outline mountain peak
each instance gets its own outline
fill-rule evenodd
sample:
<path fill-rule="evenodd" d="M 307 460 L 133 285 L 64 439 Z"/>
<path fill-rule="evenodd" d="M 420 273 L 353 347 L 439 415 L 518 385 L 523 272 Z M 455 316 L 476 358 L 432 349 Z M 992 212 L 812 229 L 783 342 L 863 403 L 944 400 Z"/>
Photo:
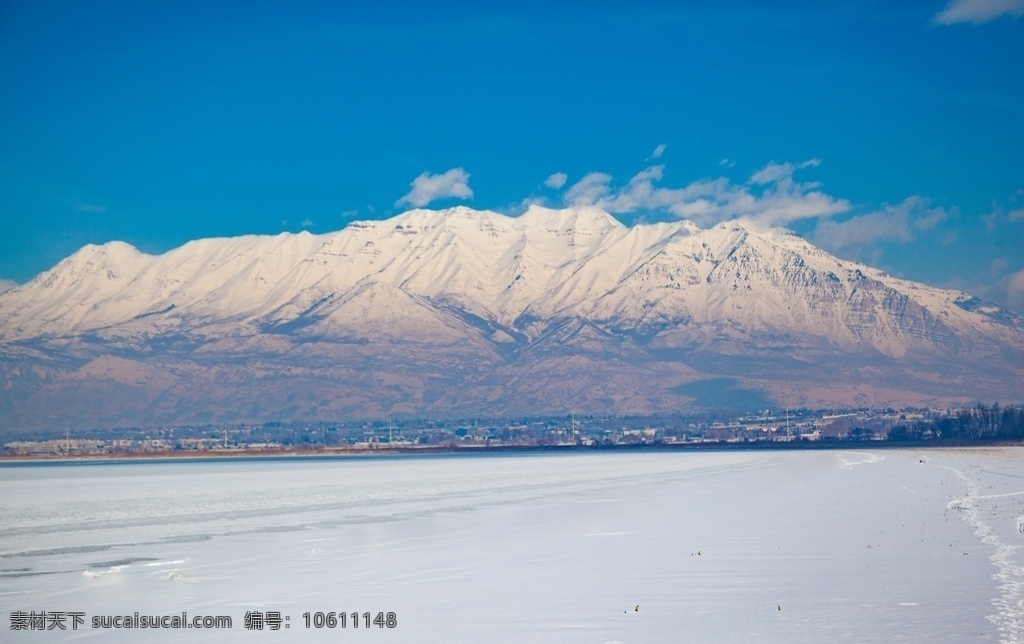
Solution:
<path fill-rule="evenodd" d="M 519 218 L 528 224 L 533 225 L 563 229 L 573 229 L 590 232 L 617 229 L 625 229 L 624 225 L 604 210 L 596 206 L 573 206 L 563 209 L 552 209 L 534 204 Z"/>
<path fill-rule="evenodd" d="M 96 244 L 90 243 L 85 245 L 69 258 L 80 258 L 85 259 L 94 258 L 98 256 L 104 256 L 118 258 L 132 258 L 144 255 L 133 245 L 123 241 L 117 240 L 113 240 L 102 244 Z"/>

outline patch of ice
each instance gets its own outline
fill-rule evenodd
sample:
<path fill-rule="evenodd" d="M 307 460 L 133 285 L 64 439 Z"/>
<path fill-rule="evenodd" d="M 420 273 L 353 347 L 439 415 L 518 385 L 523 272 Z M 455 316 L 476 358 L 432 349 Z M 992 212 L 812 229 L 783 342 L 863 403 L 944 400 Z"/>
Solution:
<path fill-rule="evenodd" d="M 836 458 L 840 461 L 842 469 L 852 469 L 852 467 L 859 465 L 876 463 L 884 460 L 884 457 L 870 452 L 851 452 L 844 454 L 837 454 Z M 855 459 L 848 457 L 851 455 L 856 455 L 862 458 Z"/>

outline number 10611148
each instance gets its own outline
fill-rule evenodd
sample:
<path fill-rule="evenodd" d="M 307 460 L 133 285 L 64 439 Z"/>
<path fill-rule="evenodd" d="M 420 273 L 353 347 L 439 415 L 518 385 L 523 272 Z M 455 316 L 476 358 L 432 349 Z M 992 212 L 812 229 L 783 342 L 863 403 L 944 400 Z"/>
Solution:
<path fill-rule="evenodd" d="M 375 614 L 368 612 L 321 612 L 307 612 L 303 613 L 304 624 L 306 628 L 326 629 L 343 628 L 370 628 L 375 627 L 392 629 L 397 627 L 397 614 L 393 612 L 386 612 L 380 611 Z"/>

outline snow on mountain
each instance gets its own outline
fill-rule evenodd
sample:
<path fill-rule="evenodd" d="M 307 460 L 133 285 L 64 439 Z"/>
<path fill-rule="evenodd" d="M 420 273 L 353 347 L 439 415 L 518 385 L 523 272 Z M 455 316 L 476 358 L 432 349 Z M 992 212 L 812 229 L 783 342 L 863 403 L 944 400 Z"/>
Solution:
<path fill-rule="evenodd" d="M 1023 398 L 1024 321 L 1016 315 L 962 293 L 902 280 L 863 265 L 835 258 L 786 229 L 761 230 L 733 220 L 703 231 L 688 221 L 627 227 L 594 206 L 555 211 L 535 206 L 518 218 L 460 207 L 443 211 L 413 210 L 387 220 L 355 222 L 339 232 L 322 235 L 305 233 L 198 240 L 154 257 L 121 242 L 86 246 L 48 271 L 0 295 L 0 352 L 5 388 L 0 404 L 17 419 L 45 404 L 60 404 L 70 381 L 87 397 L 90 380 L 119 383 L 114 392 L 142 420 L 170 382 L 184 405 L 209 406 L 211 394 L 190 388 L 186 380 L 201 382 L 228 360 L 235 370 L 218 381 L 230 391 L 258 379 L 270 399 L 292 385 L 269 383 L 289 369 L 308 369 L 319 401 L 289 403 L 290 414 L 440 413 L 478 409 L 552 411 L 589 404 L 610 411 L 658 411 L 694 402 L 678 389 L 695 380 L 726 376 L 792 404 L 841 400 L 877 403 Z M 117 355 L 116 367 L 97 370 L 94 360 Z M 273 418 L 275 409 L 253 412 L 250 404 L 242 415 Z M 365 374 L 390 369 L 391 384 Z M 99 413 L 97 423 L 115 422 Z"/>

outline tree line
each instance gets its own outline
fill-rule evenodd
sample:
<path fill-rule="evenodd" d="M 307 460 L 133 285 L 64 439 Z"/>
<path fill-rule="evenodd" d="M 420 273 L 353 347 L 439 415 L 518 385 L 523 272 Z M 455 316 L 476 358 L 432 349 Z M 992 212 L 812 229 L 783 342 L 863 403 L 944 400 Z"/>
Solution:
<path fill-rule="evenodd" d="M 967 440 L 1024 440 L 1024 406 L 1013 405 L 1001 407 L 997 403 L 992 406 L 979 405 L 973 408 L 961 409 L 952 415 L 901 423 L 890 429 L 888 433 L 888 439 L 896 441 L 908 441 L 942 439 Z"/>

